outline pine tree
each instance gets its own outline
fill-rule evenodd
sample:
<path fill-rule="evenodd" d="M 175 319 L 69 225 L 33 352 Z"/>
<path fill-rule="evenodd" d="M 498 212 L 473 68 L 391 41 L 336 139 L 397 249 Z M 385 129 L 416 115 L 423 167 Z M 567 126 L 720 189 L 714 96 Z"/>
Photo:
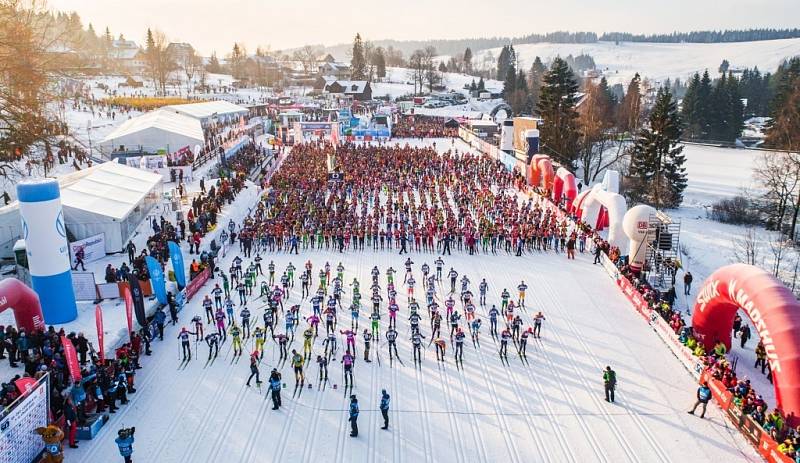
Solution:
<path fill-rule="evenodd" d="M 667 208 L 676 207 L 681 204 L 687 180 L 684 164 L 683 146 L 679 145 L 682 129 L 682 122 L 675 103 L 669 89 L 661 88 L 658 92 L 655 103 L 646 126 L 640 129 L 630 152 L 631 156 L 627 186 L 627 194 L 635 202 L 643 202 L 658 208 Z"/>
<path fill-rule="evenodd" d="M 711 119 L 712 97 L 713 90 L 711 80 L 707 69 L 703 74 L 698 85 L 696 97 L 693 111 L 697 126 L 697 131 L 694 135 L 694 138 L 704 139 L 708 139 L 711 129 Z"/>
<path fill-rule="evenodd" d="M 351 67 L 351 78 L 354 80 L 365 80 L 367 77 L 367 65 L 365 56 L 364 45 L 360 33 L 357 33 L 354 39 L 352 50 Z"/>
<path fill-rule="evenodd" d="M 528 81 L 530 105 L 532 111 L 538 107 L 543 79 L 547 69 L 542 62 L 540 58 L 536 56 L 529 72 Z"/>
<path fill-rule="evenodd" d="M 473 54 L 471 48 L 467 47 L 465 50 L 463 58 L 464 64 L 464 72 L 468 74 L 472 73 L 472 64 Z"/>
<path fill-rule="evenodd" d="M 561 57 L 556 57 L 544 77 L 538 106 L 543 122 L 540 133 L 544 151 L 551 155 L 551 157 L 568 169 L 573 169 L 577 154 L 578 129 L 577 124 L 578 113 L 576 109 L 578 85 L 567 63 Z"/>
<path fill-rule="evenodd" d="M 630 132 L 634 132 L 639 129 L 641 114 L 641 77 L 637 72 L 630 82 L 623 100 L 620 106 L 618 114 L 618 125 L 623 131 Z"/>
<path fill-rule="evenodd" d="M 700 84 L 700 77 L 699 73 L 695 73 L 692 78 L 688 86 L 682 102 L 681 110 L 683 119 L 686 125 L 687 138 L 691 139 L 694 138 L 699 131 L 699 125 L 695 111 L 697 100 L 697 94 Z"/>
<path fill-rule="evenodd" d="M 772 118 L 767 130 L 765 144 L 770 147 L 791 152 L 800 151 L 800 58 L 794 58 L 783 65 L 775 75 L 778 80 L 777 87 L 771 114 Z"/>
<path fill-rule="evenodd" d="M 385 55 L 384 51 L 382 47 L 378 47 L 373 55 L 373 63 L 376 69 L 376 74 L 378 78 L 383 79 L 386 75 L 386 64 Z"/>
<path fill-rule="evenodd" d="M 503 47 L 500 54 L 498 58 L 497 71 L 497 79 L 505 79 L 508 73 L 508 68 L 512 66 L 516 67 L 516 56 L 515 51 L 512 45 L 508 45 Z"/>
<path fill-rule="evenodd" d="M 482 92 L 486 90 L 485 85 L 485 83 L 483 77 L 480 77 L 477 86 L 477 91 Z"/>
<path fill-rule="evenodd" d="M 517 73 L 514 65 L 513 64 L 507 67 L 505 76 L 504 81 L 502 94 L 504 99 L 509 100 L 516 89 L 516 79 Z"/>

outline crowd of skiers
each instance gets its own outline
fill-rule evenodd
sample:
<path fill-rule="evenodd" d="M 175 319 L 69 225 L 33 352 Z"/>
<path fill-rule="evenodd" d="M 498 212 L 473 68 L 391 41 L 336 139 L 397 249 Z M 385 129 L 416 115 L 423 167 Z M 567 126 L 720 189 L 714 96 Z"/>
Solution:
<path fill-rule="evenodd" d="M 527 309 L 525 298 L 528 287 L 522 279 L 512 288 L 491 288 L 485 279 L 475 283 L 452 267 L 446 267 L 443 255 L 431 262 L 416 263 L 408 257 L 399 269 L 373 267 L 370 272 L 370 280 L 363 283 L 347 275 L 341 262 L 334 267 L 328 262 L 317 266 L 310 260 L 297 267 L 292 263 L 281 269 L 256 254 L 252 259 L 234 256 L 229 269 L 221 269 L 214 287 L 202 300 L 202 313 L 194 316 L 189 326 L 179 332 L 183 362 L 190 362 L 195 341 L 195 357 L 199 357 L 198 341 L 207 346 L 206 367 L 223 355 L 233 363 L 247 357 L 250 374 L 245 384 L 262 386 L 261 373 L 266 350 L 271 350 L 268 362 L 273 367 L 267 378 L 267 390 L 276 411 L 282 406 L 283 370 L 287 363 L 294 378 L 293 398 L 301 395 L 306 385 L 322 390 L 330 386 L 329 369 L 334 362 L 341 365 L 343 383 L 332 386 L 344 388 L 345 396 L 354 390 L 356 363 L 387 362 L 390 367 L 405 363 L 398 350 L 398 344 L 407 343 L 413 367 L 421 369 L 428 350 L 434 350 L 437 366 L 453 361 L 459 370 L 464 368 L 465 344 L 472 344 L 473 349 L 495 349 L 502 362 L 509 365 L 508 352 L 514 352 L 522 366 L 528 365 L 528 346 L 540 343 L 545 316 L 541 310 Z M 351 402 L 351 435 L 357 436 L 357 400 L 353 394 Z M 388 394 L 383 390 L 381 404 L 385 429 L 388 425 Z M 487 329 L 493 343 L 481 345 L 481 329 Z M 612 402 L 615 380 L 606 379 L 606 390 Z M 397 326 L 398 317 L 408 321 L 408 331 L 402 332 Z M 220 347 L 230 341 L 228 349 L 222 355 Z M 293 345 L 302 341 L 302 348 Z"/>
<path fill-rule="evenodd" d="M 416 115 L 410 116 L 401 116 L 392 126 L 392 137 L 397 138 L 451 138 L 458 137 L 458 126 L 452 127 L 448 127 L 446 124 L 449 119 L 441 117 Z"/>
<path fill-rule="evenodd" d="M 519 255 L 532 252 L 553 250 L 574 258 L 575 251 L 585 251 L 588 235 L 557 214 L 555 206 L 537 196 L 527 196 L 519 192 L 520 178 L 496 161 L 467 153 L 448 152 L 440 156 L 434 148 L 417 148 L 409 146 L 341 145 L 336 149 L 337 162 L 345 168 L 344 182 L 328 182 L 326 160 L 333 147 L 323 144 L 309 143 L 294 146 L 281 168 L 271 179 L 268 190 L 245 225 L 245 232 L 252 236 L 261 251 L 297 253 L 301 250 L 318 249 L 358 251 L 383 249 L 403 253 L 410 251 L 447 254 L 457 251 L 473 254 L 505 253 Z"/>

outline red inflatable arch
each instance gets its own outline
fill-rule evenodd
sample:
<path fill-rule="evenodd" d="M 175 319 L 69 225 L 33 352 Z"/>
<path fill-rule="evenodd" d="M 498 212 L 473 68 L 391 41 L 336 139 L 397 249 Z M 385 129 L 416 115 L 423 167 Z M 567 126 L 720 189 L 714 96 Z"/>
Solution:
<path fill-rule="evenodd" d="M 793 293 L 778 280 L 764 270 L 746 264 L 735 264 L 719 268 L 706 280 L 696 300 L 692 321 L 693 331 L 709 352 L 719 339 L 730 349 L 733 319 L 739 308 L 748 315 L 764 344 L 767 354 L 767 359 L 772 370 L 775 394 L 777 405 L 789 417 L 792 427 L 800 423 L 800 305 Z"/>
<path fill-rule="evenodd" d="M 27 333 L 31 333 L 38 329 L 45 329 L 45 323 L 38 296 L 34 291 L 17 279 L 10 278 L 0 281 L 0 313 L 10 308 L 14 313 L 16 324 L 19 329 L 25 329 Z"/>

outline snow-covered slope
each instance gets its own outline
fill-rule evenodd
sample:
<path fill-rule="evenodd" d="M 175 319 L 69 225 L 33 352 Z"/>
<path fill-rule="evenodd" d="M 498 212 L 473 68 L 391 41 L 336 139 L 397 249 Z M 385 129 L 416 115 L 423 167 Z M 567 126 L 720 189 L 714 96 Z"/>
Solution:
<path fill-rule="evenodd" d="M 603 72 L 611 83 L 627 83 L 636 72 L 652 80 L 661 81 L 666 79 L 679 77 L 685 79 L 695 72 L 707 69 L 715 74 L 723 59 L 728 59 L 732 68 L 752 67 L 757 66 L 763 71 L 773 71 L 785 58 L 800 55 L 800 39 L 784 39 L 782 40 L 708 44 L 692 43 L 640 43 L 620 42 L 618 46 L 613 42 L 600 42 L 588 44 L 565 44 L 543 43 L 518 45 L 514 47 L 523 69 L 529 69 L 537 55 L 546 63 L 558 56 L 588 54 L 593 57 L 599 70 Z M 479 63 L 490 50 L 495 58 L 501 53 L 499 48 L 477 52 L 474 61 Z"/>
<path fill-rule="evenodd" d="M 390 67 L 386 70 L 388 75 L 380 82 L 373 82 L 371 85 L 374 97 L 380 97 L 388 95 L 393 98 L 413 94 L 414 90 L 412 70 L 407 68 Z M 449 92 L 451 90 L 465 94 L 464 86 L 470 84 L 473 80 L 477 83 L 479 79 L 469 75 L 457 73 L 444 73 L 443 84 Z M 485 83 L 487 90 L 493 92 L 498 92 L 502 90 L 502 82 L 494 80 L 487 80 Z"/>

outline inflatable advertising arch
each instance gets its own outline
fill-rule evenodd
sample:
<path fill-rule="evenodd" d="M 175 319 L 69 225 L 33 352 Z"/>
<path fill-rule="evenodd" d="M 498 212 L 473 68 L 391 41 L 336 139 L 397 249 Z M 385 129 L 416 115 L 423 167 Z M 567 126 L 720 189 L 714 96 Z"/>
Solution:
<path fill-rule="evenodd" d="M 608 240 L 611 246 L 617 246 L 621 250 L 625 249 L 628 244 L 628 240 L 623 230 L 622 224 L 624 216 L 627 210 L 627 204 L 625 200 L 621 195 L 604 191 L 601 184 L 596 184 L 586 196 L 582 198 L 580 204 L 582 208 L 581 219 L 589 225 L 599 230 L 600 220 L 602 216 L 601 212 L 601 208 L 605 208 L 608 215 L 607 219 L 609 225 Z"/>
<path fill-rule="evenodd" d="M 762 269 L 746 264 L 733 264 L 718 269 L 705 282 L 697 298 L 692 319 L 693 331 L 709 352 L 717 341 L 721 341 L 730 349 L 733 320 L 739 308 L 745 312 L 752 322 L 764 344 L 772 374 L 777 405 L 788 416 L 794 413 L 791 423 L 794 427 L 800 420 L 800 304 L 792 292 L 777 279 Z"/>
<path fill-rule="evenodd" d="M 652 207 L 647 205 L 637 205 L 630 209 L 625 215 L 623 221 L 623 229 L 630 240 L 629 257 L 629 264 L 633 272 L 638 274 L 644 265 L 646 258 L 648 246 L 648 241 L 655 239 L 655 229 L 651 227 L 650 218 L 656 214 L 656 210 Z"/>
<path fill-rule="evenodd" d="M 545 157 L 537 161 L 539 171 L 541 176 L 540 186 L 544 191 L 548 192 L 552 190 L 554 177 L 554 171 L 553 167 L 552 162 L 549 157 Z"/>
<path fill-rule="evenodd" d="M 0 314 L 10 308 L 13 312 L 18 329 L 25 329 L 29 334 L 38 329 L 45 329 L 45 324 L 38 296 L 35 292 L 20 281 L 14 278 L 10 278 L 0 281 Z"/>
<path fill-rule="evenodd" d="M 536 154 L 531 157 L 530 166 L 529 185 L 539 187 L 541 182 L 542 177 L 542 173 L 539 166 L 539 161 L 543 159 L 548 159 L 548 156 L 543 154 Z"/>
<path fill-rule="evenodd" d="M 553 180 L 553 201 L 559 204 L 563 195 L 566 199 L 565 207 L 567 211 L 571 210 L 573 202 L 577 195 L 577 186 L 575 176 L 565 168 L 559 167 Z"/>

